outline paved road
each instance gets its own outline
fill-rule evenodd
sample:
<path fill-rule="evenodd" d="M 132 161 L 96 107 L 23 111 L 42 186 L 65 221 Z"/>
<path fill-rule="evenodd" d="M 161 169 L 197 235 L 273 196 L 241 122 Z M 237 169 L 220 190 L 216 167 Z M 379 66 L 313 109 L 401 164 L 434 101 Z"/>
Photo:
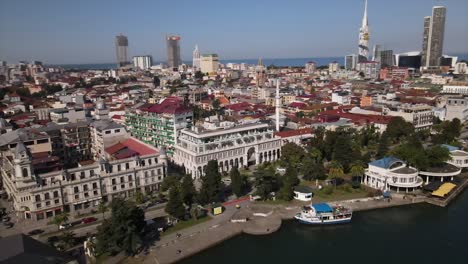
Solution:
<path fill-rule="evenodd" d="M 11 212 L 12 208 L 10 204 L 8 204 L 6 200 L 0 200 L 0 207 L 5 207 L 11 213 L 7 214 L 11 217 L 10 221 L 15 224 L 13 228 L 8 229 L 2 224 L 0 224 L 0 236 L 4 237 L 16 234 L 22 233 L 26 234 L 32 230 L 37 229 L 41 229 L 45 231 L 42 235 L 38 236 L 38 235 L 32 237 L 43 239 L 47 239 L 46 238 L 51 235 L 43 235 L 50 233 L 55 236 L 59 228 L 55 225 L 47 225 L 47 222 L 51 220 L 43 221 L 35 221 L 25 220 L 19 221 L 17 216 L 15 212 Z M 78 236 L 83 235 L 87 233 L 94 233 L 97 227 L 103 219 L 102 214 L 98 213 L 98 214 L 92 216 L 98 219 L 99 222 L 85 225 L 80 223 L 77 227 L 72 227 L 73 232 Z M 145 213 L 146 219 L 151 219 L 157 217 L 165 216 L 164 208 L 165 204 L 161 204 L 154 207 L 149 207 Z M 79 217 L 75 219 L 70 219 L 69 222 L 78 221 L 85 217 Z M 111 215 L 111 212 L 107 211 L 104 216 L 108 219 Z"/>

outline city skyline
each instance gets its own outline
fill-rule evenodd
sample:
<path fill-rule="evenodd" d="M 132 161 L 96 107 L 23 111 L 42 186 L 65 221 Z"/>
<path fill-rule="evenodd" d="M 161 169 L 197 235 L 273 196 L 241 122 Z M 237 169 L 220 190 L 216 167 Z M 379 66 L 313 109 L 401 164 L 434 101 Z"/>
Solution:
<path fill-rule="evenodd" d="M 167 61 L 165 36 L 171 34 L 182 36 L 180 48 L 182 61 L 190 61 L 194 45 L 199 43 L 200 53 L 217 53 L 221 59 L 273 58 L 340 57 L 358 52 L 356 45 L 364 7 L 364 0 L 349 1 L 337 0 L 320 3 L 320 7 L 315 3 L 300 1 L 290 6 L 280 2 L 233 3 L 220 3 L 213 1 L 204 1 L 198 5 L 185 1 L 183 9 L 172 3 L 161 2 L 155 3 L 145 2 L 137 5 L 115 2 L 110 5 L 102 3 L 90 5 L 86 0 L 75 3 L 64 3 L 51 0 L 38 3 L 27 1 L 2 1 L 0 11 L 0 59 L 12 63 L 22 60 L 38 60 L 53 64 L 82 63 L 110 63 L 115 61 L 115 48 L 112 44 L 115 36 L 121 33 L 129 38 L 128 57 L 143 54 L 152 55 L 155 61 Z M 464 28 L 468 21 L 464 14 L 468 3 L 461 1 L 392 1 L 372 0 L 367 3 L 371 38 L 369 45 L 380 44 L 396 53 L 421 50 L 423 35 L 423 17 L 431 15 L 432 6 L 443 5 L 447 7 L 447 16 L 443 54 L 460 54 L 467 53 L 468 34 Z M 178 12 L 164 12 L 172 8 L 179 8 Z M 396 22 L 394 16 L 401 13 Z"/>

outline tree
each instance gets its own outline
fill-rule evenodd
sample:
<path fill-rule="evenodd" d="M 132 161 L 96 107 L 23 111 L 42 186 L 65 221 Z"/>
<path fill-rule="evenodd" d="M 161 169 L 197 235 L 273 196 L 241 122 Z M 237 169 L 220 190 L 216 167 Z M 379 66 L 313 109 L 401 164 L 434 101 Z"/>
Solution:
<path fill-rule="evenodd" d="M 282 186 L 279 191 L 278 194 L 278 198 L 282 200 L 289 201 L 293 199 L 294 195 L 293 188 L 299 184 L 300 182 L 297 176 L 297 171 L 295 167 L 289 166 L 286 171 L 285 175 L 283 177 Z"/>
<path fill-rule="evenodd" d="M 108 208 L 105 203 L 101 201 L 98 206 L 98 212 L 100 212 L 101 213 L 104 220 L 105 220 L 105 213 L 108 209 Z"/>
<path fill-rule="evenodd" d="M 143 234 L 143 230 L 146 224 L 144 218 L 144 211 L 133 204 L 120 198 L 115 198 L 111 203 L 112 214 L 111 219 L 105 220 L 103 224 L 98 227 L 96 250 L 101 254 L 107 252 L 114 254 L 120 251 L 125 251 L 127 255 L 132 255 L 136 253 L 138 248 L 141 243 Z"/>
<path fill-rule="evenodd" d="M 378 149 L 376 154 L 376 158 L 379 159 L 380 159 L 386 156 L 389 150 L 389 137 L 386 131 L 385 133 L 382 133 L 378 147 Z"/>
<path fill-rule="evenodd" d="M 332 161 L 330 167 L 328 174 L 328 177 L 331 179 L 341 178 L 344 176 L 343 167 L 340 163 L 336 161 Z"/>
<path fill-rule="evenodd" d="M 138 204 L 140 204 L 144 202 L 145 198 L 143 193 L 139 190 L 137 190 L 135 196 L 135 202 Z"/>
<path fill-rule="evenodd" d="M 220 101 L 217 99 L 216 99 L 212 101 L 212 108 L 217 112 L 219 110 L 220 106 Z"/>
<path fill-rule="evenodd" d="M 246 186 L 246 181 L 244 177 L 242 176 L 237 168 L 238 167 L 233 167 L 230 172 L 231 185 L 233 193 L 238 197 L 241 197 L 244 193 Z"/>
<path fill-rule="evenodd" d="M 391 140 L 396 141 L 400 140 L 403 137 L 413 134 L 414 130 L 414 126 L 410 123 L 405 121 L 402 117 L 395 117 L 393 118 L 392 118 L 387 126 L 386 130 L 387 134 Z"/>
<path fill-rule="evenodd" d="M 318 161 L 313 159 L 313 158 L 309 156 L 304 159 L 304 160 L 302 164 L 302 168 L 303 178 L 305 180 L 309 180 L 309 181 L 317 179 L 322 180 L 326 178 L 325 169 L 323 165 L 322 161 Z"/>
<path fill-rule="evenodd" d="M 408 142 L 406 143 L 401 145 L 395 148 L 392 152 L 393 155 L 407 162 L 407 165 L 416 167 L 419 169 L 424 169 L 428 167 L 428 160 L 426 154 L 422 145 L 412 142 Z"/>
<path fill-rule="evenodd" d="M 194 185 L 192 177 L 190 174 L 186 174 L 183 178 L 182 180 L 181 187 L 181 194 L 182 200 L 186 205 L 191 206 L 191 205 L 194 201 L 195 197 L 197 193 Z"/>
<path fill-rule="evenodd" d="M 214 202 L 218 202 L 222 200 L 222 193 L 223 185 L 221 179 L 221 175 L 218 168 L 218 164 L 217 160 L 210 160 L 207 165 L 205 171 L 205 175 L 202 179 L 202 184 L 201 189 L 199 195 L 199 203 L 205 204 Z"/>
<path fill-rule="evenodd" d="M 184 219 L 186 212 L 185 208 L 183 204 L 182 196 L 177 186 L 172 186 L 169 192 L 169 199 L 167 205 L 166 203 L 165 211 L 171 216 L 180 220 Z"/>
<path fill-rule="evenodd" d="M 281 161 L 285 164 L 291 166 L 297 167 L 301 165 L 302 160 L 306 154 L 304 149 L 300 146 L 294 143 L 290 142 L 282 146 L 281 151 Z"/>
<path fill-rule="evenodd" d="M 358 162 L 353 163 L 350 170 L 352 178 L 359 178 L 361 182 L 361 179 L 364 175 L 365 171 L 363 166 L 361 162 L 357 161 Z"/>
<path fill-rule="evenodd" d="M 333 158 L 333 160 L 339 161 L 342 166 L 344 171 L 348 171 L 349 170 L 349 166 L 352 162 L 358 158 L 359 157 L 355 157 L 354 152 L 351 145 L 351 140 L 352 140 L 349 136 L 341 135 L 337 138 L 337 139 L 334 145 Z"/>
<path fill-rule="evenodd" d="M 273 168 L 265 168 L 261 165 L 254 173 L 255 181 L 254 185 L 256 188 L 256 195 L 258 195 L 264 200 L 268 199 L 271 193 L 276 191 L 278 186 L 277 183 L 277 176 L 276 176 Z"/>
<path fill-rule="evenodd" d="M 438 145 L 436 145 L 426 150 L 427 160 L 428 158 L 428 164 L 430 167 L 434 167 L 443 166 L 445 162 L 451 158 L 451 155 L 448 149 L 442 146 Z"/>
<path fill-rule="evenodd" d="M 201 71 L 196 71 L 194 75 L 194 78 L 198 80 L 202 80 L 204 75 L 203 74 Z"/>
<path fill-rule="evenodd" d="M 168 176 L 164 178 L 162 183 L 161 186 L 161 191 L 165 192 L 166 191 L 168 190 L 172 187 L 179 184 L 180 180 L 179 176 L 173 175 L 168 175 Z"/>

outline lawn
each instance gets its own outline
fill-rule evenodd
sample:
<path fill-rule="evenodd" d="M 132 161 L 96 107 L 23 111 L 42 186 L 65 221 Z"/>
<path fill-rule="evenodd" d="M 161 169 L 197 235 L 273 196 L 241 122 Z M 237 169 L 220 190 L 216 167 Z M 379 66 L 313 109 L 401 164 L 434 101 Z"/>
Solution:
<path fill-rule="evenodd" d="M 169 228 L 161 234 L 161 236 L 165 236 L 178 231 L 197 225 L 208 221 L 212 219 L 211 218 L 210 216 L 206 216 L 206 217 L 198 219 L 192 219 L 185 221 L 181 221 L 176 224 L 176 225 Z"/>
<path fill-rule="evenodd" d="M 363 187 L 356 189 L 352 189 L 352 188 L 347 190 L 340 187 L 335 188 L 337 189 L 333 188 L 333 193 L 326 193 L 325 189 L 323 189 L 319 191 L 314 191 L 313 201 L 321 201 L 325 202 L 332 201 L 337 201 L 362 198 L 368 197 L 369 190 L 367 188 Z"/>

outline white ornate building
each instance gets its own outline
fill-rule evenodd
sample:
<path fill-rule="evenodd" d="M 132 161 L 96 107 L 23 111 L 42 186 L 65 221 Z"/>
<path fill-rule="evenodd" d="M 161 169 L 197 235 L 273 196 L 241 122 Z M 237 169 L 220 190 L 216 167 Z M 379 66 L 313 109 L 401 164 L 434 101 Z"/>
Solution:
<path fill-rule="evenodd" d="M 379 160 L 376 160 L 369 163 L 369 167 L 366 171 L 363 183 L 368 186 L 385 191 L 390 190 L 398 192 L 403 191 L 408 192 L 413 191 L 423 184 L 423 179 L 418 174 L 418 170 L 415 168 L 407 166 L 403 161 L 393 157 L 386 157 Z"/>
<path fill-rule="evenodd" d="M 79 163 L 78 167 L 69 169 L 59 169 L 39 174 L 35 172 L 36 161 L 27 147 L 20 141 L 14 149 L 1 152 L 0 159 L 1 169 L 0 171 L 4 187 L 13 204 L 14 209 L 22 218 L 40 221 L 51 218 L 64 211 L 76 214 L 88 212 L 96 208 L 101 201 L 109 201 L 116 197 L 131 197 L 138 191 L 147 192 L 158 189 L 166 173 L 165 171 L 167 162 L 164 150 L 159 151 L 153 147 L 133 138 L 129 138 L 106 149 L 106 152 L 99 161 L 83 161 Z"/>
<path fill-rule="evenodd" d="M 218 162 L 220 171 L 229 172 L 232 167 L 238 167 L 259 164 L 269 161 L 274 161 L 280 158 L 281 150 L 281 139 L 274 136 L 274 132 L 268 124 L 259 122 L 246 124 L 236 124 L 232 122 L 222 121 L 215 121 L 211 122 L 205 122 L 202 126 L 198 126 L 180 131 L 180 135 L 175 149 L 174 160 L 176 164 L 185 166 L 186 172 L 191 174 L 193 178 L 198 178 L 204 175 L 207 162 L 214 159 Z"/>

